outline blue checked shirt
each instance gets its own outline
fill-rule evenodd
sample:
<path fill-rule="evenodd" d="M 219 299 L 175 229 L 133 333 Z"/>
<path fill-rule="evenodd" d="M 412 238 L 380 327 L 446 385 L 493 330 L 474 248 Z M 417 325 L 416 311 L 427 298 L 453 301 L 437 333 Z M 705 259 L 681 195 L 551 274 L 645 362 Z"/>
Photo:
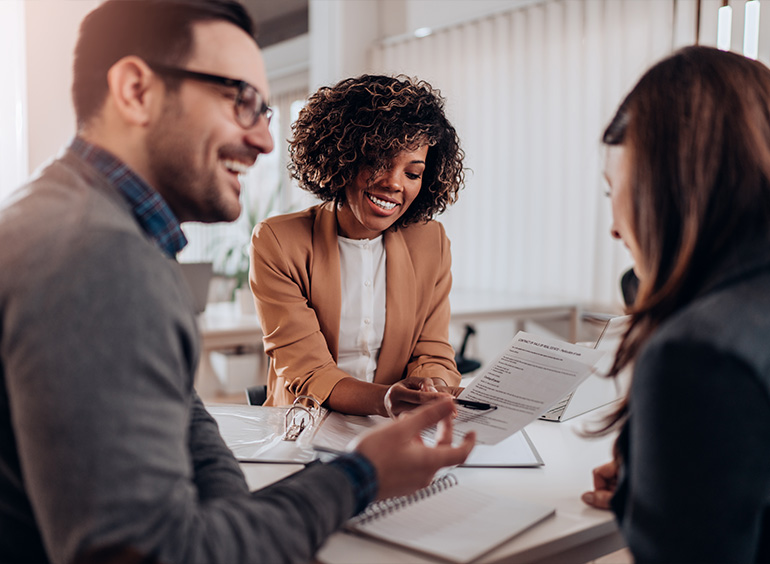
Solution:
<path fill-rule="evenodd" d="M 137 221 L 146 233 L 166 255 L 173 259 L 186 246 L 187 240 L 176 217 L 163 198 L 125 164 L 109 153 L 76 136 L 70 147 L 72 151 L 111 181 L 130 205 Z"/>

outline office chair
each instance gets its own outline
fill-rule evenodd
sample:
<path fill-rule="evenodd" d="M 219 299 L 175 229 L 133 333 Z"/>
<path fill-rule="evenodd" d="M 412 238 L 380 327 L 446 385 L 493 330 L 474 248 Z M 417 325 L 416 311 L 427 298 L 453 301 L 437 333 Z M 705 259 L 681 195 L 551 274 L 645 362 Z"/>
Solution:
<path fill-rule="evenodd" d="M 634 271 L 633 268 L 629 268 L 621 277 L 620 284 L 622 293 L 626 306 L 631 306 L 635 301 L 639 285 L 639 280 Z"/>
<path fill-rule="evenodd" d="M 262 406 L 266 400 L 267 392 L 267 385 L 260 385 L 258 386 L 252 386 L 246 388 L 246 394 L 247 402 L 249 405 Z"/>
<path fill-rule="evenodd" d="M 247 404 L 252 405 L 259 406 L 263 405 L 267 397 L 267 385 L 258 385 L 256 386 L 251 386 L 246 388 Z M 269 373 L 272 360 L 269 356 L 267 359 L 267 373 Z"/>
<path fill-rule="evenodd" d="M 477 360 L 468 358 L 465 357 L 465 351 L 469 338 L 476 333 L 475 329 L 471 325 L 467 324 L 465 327 L 465 334 L 458 353 L 454 356 L 459 374 L 465 374 L 476 370 L 481 367 L 481 363 Z"/>

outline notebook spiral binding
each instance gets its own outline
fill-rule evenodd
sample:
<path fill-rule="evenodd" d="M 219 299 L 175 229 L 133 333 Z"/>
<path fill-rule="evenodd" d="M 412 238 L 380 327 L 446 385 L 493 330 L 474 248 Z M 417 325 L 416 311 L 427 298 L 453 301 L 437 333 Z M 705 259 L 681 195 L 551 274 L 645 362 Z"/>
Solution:
<path fill-rule="evenodd" d="M 399 510 L 407 506 L 429 497 L 458 484 L 458 480 L 453 474 L 449 473 L 435 479 L 427 486 L 407 496 L 393 497 L 371 503 L 363 512 L 349 520 L 349 525 L 357 525 L 364 524 L 382 517 Z"/>

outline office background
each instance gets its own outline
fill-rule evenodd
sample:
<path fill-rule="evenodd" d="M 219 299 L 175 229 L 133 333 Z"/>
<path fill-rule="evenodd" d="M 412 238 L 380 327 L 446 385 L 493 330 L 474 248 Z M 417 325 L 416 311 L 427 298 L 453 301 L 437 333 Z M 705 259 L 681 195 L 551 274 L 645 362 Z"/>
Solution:
<path fill-rule="evenodd" d="M 319 86 L 365 72 L 402 73 L 425 79 L 441 91 L 467 154 L 467 186 L 456 205 L 440 217 L 452 241 L 454 283 L 457 288 L 566 296 L 599 309 L 620 306 L 619 274 L 632 263 L 623 246 L 609 237 L 610 211 L 602 175 L 601 131 L 622 97 L 647 66 L 678 47 L 695 42 L 697 32 L 701 44 L 716 45 L 718 0 L 277 0 L 284 8 L 274 21 L 260 23 L 267 45 L 264 51 L 277 116 L 272 125 L 277 142 L 274 154 L 263 157 L 244 182 L 247 205 L 259 216 L 304 207 L 314 202 L 291 184 L 285 171 L 288 128 L 307 94 Z M 0 90 L 0 198 L 5 196 L 66 143 L 75 131 L 70 99 L 71 55 L 78 24 L 97 0 L 6 0 L 0 3 L 0 46 L 6 54 L 0 62 L 5 87 Z M 221 242 L 246 243 L 250 226 L 245 218 L 237 226 L 186 226 L 191 245 L 181 255 L 183 261 L 215 259 Z M 732 0 L 732 49 L 742 53 L 745 0 Z M 759 60 L 770 62 L 770 26 L 770 0 L 761 0 L 765 15 L 760 21 Z M 269 0 L 249 0 L 254 14 L 271 13 Z M 272 32 L 280 25 L 289 28 L 286 40 Z"/>

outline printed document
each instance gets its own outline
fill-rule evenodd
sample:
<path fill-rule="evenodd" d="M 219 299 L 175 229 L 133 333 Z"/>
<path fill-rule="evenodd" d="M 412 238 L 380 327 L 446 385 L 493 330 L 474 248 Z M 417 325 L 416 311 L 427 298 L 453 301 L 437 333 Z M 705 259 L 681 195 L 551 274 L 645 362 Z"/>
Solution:
<path fill-rule="evenodd" d="M 457 440 L 473 429 L 477 435 L 477 443 L 489 445 L 496 444 L 520 430 L 544 413 L 586 379 L 605 353 L 562 341 L 519 331 L 506 351 L 481 373 L 463 390 L 458 398 L 495 406 L 493 410 L 477 410 L 458 405 L 458 416 L 454 422 L 454 435 Z"/>

